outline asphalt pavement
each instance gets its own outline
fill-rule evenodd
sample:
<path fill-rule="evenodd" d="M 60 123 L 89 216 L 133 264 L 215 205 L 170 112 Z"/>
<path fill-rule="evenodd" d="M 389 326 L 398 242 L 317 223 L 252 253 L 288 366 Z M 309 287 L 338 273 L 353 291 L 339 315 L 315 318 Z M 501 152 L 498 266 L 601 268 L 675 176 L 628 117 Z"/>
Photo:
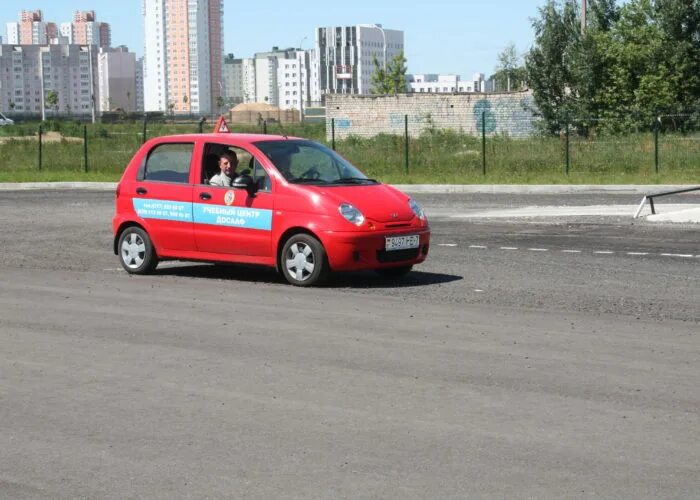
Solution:
<path fill-rule="evenodd" d="M 413 193 L 427 208 L 433 233 L 429 259 L 401 282 L 366 273 L 335 275 L 320 288 L 298 289 L 285 284 L 273 271 L 254 267 L 172 262 L 162 264 L 154 275 L 134 277 L 123 272 L 111 250 L 112 193 L 102 189 L 0 191 L 0 275 L 0 498 L 628 498 L 695 498 L 700 490 L 700 390 L 700 234 L 695 223 L 651 222 L 614 207 L 637 207 L 639 192 L 501 193 Z M 672 202 L 690 209 L 700 198 L 686 195 Z M 532 207 L 557 207 L 562 210 L 532 212 Z M 660 202 L 660 214 L 671 206 Z"/>

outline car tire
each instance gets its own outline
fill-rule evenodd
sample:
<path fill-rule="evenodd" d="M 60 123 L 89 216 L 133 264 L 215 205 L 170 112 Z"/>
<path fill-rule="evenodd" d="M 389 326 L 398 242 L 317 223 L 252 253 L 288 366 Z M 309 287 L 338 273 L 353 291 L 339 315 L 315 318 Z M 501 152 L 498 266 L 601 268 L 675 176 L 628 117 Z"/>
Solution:
<path fill-rule="evenodd" d="M 325 249 L 319 240 L 308 234 L 300 233 L 291 236 L 285 243 L 280 256 L 280 269 L 283 276 L 289 283 L 295 286 L 311 286 L 322 282 L 325 278 L 329 268 Z"/>
<path fill-rule="evenodd" d="M 149 236 L 141 227 L 132 226 L 125 229 L 121 234 L 119 239 L 117 248 L 121 265 L 129 274 L 147 274 L 153 271 L 156 267 L 158 263 L 158 258 Z"/>
<path fill-rule="evenodd" d="M 405 265 L 407 266 L 392 267 L 386 268 L 376 269 L 376 271 L 380 276 L 388 278 L 401 278 L 407 275 L 412 269 L 413 265 Z"/>

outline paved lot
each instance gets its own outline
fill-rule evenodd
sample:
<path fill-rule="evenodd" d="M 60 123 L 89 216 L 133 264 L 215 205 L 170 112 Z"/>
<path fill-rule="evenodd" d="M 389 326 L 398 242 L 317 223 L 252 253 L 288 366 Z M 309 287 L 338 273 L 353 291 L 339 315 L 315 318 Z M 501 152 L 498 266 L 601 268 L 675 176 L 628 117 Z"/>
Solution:
<path fill-rule="evenodd" d="M 336 276 L 323 288 L 303 290 L 284 285 L 274 273 L 253 268 L 168 264 L 150 277 L 131 277 L 119 270 L 108 233 L 113 201 L 107 192 L 0 193 L 0 274 L 0 497 L 15 498 L 367 498 L 696 497 L 700 489 L 700 390 L 700 236 L 696 226 L 647 224 L 619 215 L 522 219 L 452 216 L 492 208 L 635 204 L 639 196 L 597 196 L 418 195 L 437 216 L 433 219 L 434 239 L 429 260 L 403 282 L 384 281 L 370 273 Z"/>

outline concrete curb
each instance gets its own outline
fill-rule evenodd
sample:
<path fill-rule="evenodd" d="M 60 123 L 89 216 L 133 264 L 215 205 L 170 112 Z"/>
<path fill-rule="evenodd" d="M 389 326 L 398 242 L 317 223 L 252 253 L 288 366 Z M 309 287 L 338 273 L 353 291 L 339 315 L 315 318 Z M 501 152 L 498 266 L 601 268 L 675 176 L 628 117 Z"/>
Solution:
<path fill-rule="evenodd" d="M 115 191 L 118 183 L 96 182 L 30 182 L 28 183 L 0 183 L 0 191 L 31 190 L 86 190 Z"/>
<path fill-rule="evenodd" d="M 404 185 L 393 185 L 398 189 L 407 193 L 417 193 L 436 194 L 440 193 L 473 194 L 477 193 L 486 194 L 559 194 L 582 193 L 633 194 L 643 195 L 657 192 L 690 188 L 696 186 L 688 185 L 477 185 Z M 112 191 L 116 189 L 117 183 L 101 182 L 30 182 L 28 183 L 0 183 L 0 191 L 31 190 L 89 190 Z M 688 193 L 700 196 L 700 192 Z"/>
<path fill-rule="evenodd" d="M 407 193 L 462 193 L 467 194 L 471 193 L 492 194 L 562 194 L 585 193 L 632 194 L 642 195 L 664 191 L 678 190 L 695 187 L 690 185 L 393 185 L 398 189 Z M 700 195 L 700 191 L 696 193 Z"/>

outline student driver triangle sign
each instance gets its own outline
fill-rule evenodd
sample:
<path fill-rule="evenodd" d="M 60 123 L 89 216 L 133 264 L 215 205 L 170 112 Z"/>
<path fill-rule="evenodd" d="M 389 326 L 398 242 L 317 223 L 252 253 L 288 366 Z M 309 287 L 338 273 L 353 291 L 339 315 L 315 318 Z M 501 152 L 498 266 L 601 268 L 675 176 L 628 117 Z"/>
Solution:
<path fill-rule="evenodd" d="M 223 115 L 218 118 L 218 119 L 216 124 L 214 128 L 214 133 L 230 133 L 230 130 L 225 119 Z"/>

